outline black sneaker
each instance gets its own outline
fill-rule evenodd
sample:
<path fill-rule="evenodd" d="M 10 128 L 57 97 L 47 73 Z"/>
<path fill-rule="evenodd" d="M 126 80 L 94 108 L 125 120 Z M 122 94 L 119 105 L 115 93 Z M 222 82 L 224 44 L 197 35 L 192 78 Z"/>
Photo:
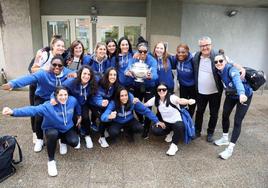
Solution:
<path fill-rule="evenodd" d="M 148 133 L 148 131 L 143 131 L 142 136 L 143 139 L 148 139 L 149 138 Z"/>
<path fill-rule="evenodd" d="M 214 141 L 213 136 L 213 134 L 208 134 L 207 137 L 207 142 L 213 143 L 212 142 Z"/>

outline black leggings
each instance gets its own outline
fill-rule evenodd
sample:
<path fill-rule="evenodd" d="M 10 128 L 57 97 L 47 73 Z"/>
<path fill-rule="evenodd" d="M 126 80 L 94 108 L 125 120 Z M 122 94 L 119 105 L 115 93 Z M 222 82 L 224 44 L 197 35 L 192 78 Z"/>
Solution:
<path fill-rule="evenodd" d="M 179 90 L 180 94 L 180 98 L 191 99 L 196 99 L 196 95 L 197 97 L 195 86 L 184 86 L 180 85 L 180 89 Z M 189 107 L 188 111 L 189 111 L 191 117 L 193 117 L 193 115 L 195 111 L 196 104 L 191 105 L 187 106 Z M 182 104 L 181 107 L 184 107 Z"/>
<path fill-rule="evenodd" d="M 184 132 L 184 125 L 182 121 L 178 121 L 174 123 L 170 123 L 164 122 L 166 126 L 166 127 L 164 130 L 163 128 L 159 126 L 157 127 L 156 125 L 152 126 L 152 133 L 157 136 L 163 136 L 169 134 L 172 130 L 174 133 L 172 139 L 172 143 L 176 144 L 177 145 L 179 141 L 179 138 L 183 138 Z"/>
<path fill-rule="evenodd" d="M 89 135 L 90 131 L 90 126 L 91 122 L 89 116 L 89 108 L 88 104 L 85 104 L 81 106 L 82 114 L 82 118 L 81 127 L 83 130 L 85 134 L 85 135 Z"/>
<path fill-rule="evenodd" d="M 239 101 L 239 99 L 233 99 L 227 96 L 226 96 L 223 107 L 222 122 L 223 133 L 228 133 L 230 125 L 230 121 L 229 118 L 234 106 L 236 106 L 236 110 L 234 118 L 234 126 L 231 138 L 231 142 L 235 144 L 238 139 L 239 135 L 240 135 L 242 122 L 247 112 L 251 102 L 252 96 L 248 97 L 248 100 L 243 104 L 242 105 Z"/>
<path fill-rule="evenodd" d="M 31 106 L 34 106 L 35 94 L 35 93 L 37 86 L 36 84 L 31 84 L 29 87 L 29 101 Z M 32 130 L 35 134 L 36 131 L 35 126 L 35 117 L 33 117 L 35 116 L 31 117 L 31 124 Z"/>
<path fill-rule="evenodd" d="M 35 126 L 36 134 L 38 139 L 43 139 L 43 131 L 41 127 L 43 119 L 43 117 L 41 116 L 35 116 Z M 35 95 L 34 98 L 34 105 L 37 106 L 44 103 L 46 100 L 40 97 Z"/>
<path fill-rule="evenodd" d="M 57 129 L 51 128 L 46 130 L 44 130 L 47 144 L 47 154 L 48 152 L 49 161 L 50 161 L 54 160 L 55 152 L 58 138 L 62 139 L 61 140 L 61 143 L 64 143 L 71 146 L 71 147 L 75 147 L 78 145 L 79 139 L 78 135 L 74 129 L 72 128 L 66 132 L 64 133 L 60 133 Z"/>

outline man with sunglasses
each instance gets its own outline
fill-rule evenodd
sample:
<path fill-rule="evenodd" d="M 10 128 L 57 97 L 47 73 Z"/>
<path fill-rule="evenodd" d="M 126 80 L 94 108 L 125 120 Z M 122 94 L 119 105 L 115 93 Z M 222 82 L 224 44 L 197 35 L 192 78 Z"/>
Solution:
<path fill-rule="evenodd" d="M 127 76 L 134 77 L 134 76 L 130 70 L 132 66 L 132 64 L 137 62 L 138 61 L 139 61 L 148 65 L 149 70 L 144 80 L 144 82 L 134 82 L 133 87 L 133 93 L 135 97 L 139 98 L 140 101 L 142 101 L 146 102 L 155 95 L 156 86 L 156 82 L 158 78 L 157 71 L 157 63 L 155 59 L 150 55 L 148 55 L 148 42 L 146 41 L 142 38 L 140 38 L 137 46 L 138 50 L 138 55 L 139 59 L 135 59 L 131 62 L 126 70 L 125 75 Z M 146 117 L 144 121 L 143 115 L 139 114 L 137 114 L 140 123 L 144 124 L 144 131 L 142 135 L 143 138 L 148 138 L 148 135 L 151 121 L 147 118 Z"/>

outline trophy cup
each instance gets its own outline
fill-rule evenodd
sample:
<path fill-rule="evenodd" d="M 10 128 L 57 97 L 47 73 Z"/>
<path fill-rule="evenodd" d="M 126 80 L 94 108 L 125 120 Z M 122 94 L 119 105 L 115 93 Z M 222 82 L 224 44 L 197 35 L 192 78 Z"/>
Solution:
<path fill-rule="evenodd" d="M 136 79 L 134 80 L 137 82 L 144 82 L 144 78 L 145 78 L 147 74 L 150 70 L 148 67 L 148 65 L 144 63 L 140 60 L 140 61 L 133 64 L 130 70 L 132 72 Z"/>

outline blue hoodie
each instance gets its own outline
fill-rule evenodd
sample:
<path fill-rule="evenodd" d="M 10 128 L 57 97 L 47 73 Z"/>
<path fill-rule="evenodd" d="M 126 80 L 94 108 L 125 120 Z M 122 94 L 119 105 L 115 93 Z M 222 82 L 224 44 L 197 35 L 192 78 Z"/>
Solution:
<path fill-rule="evenodd" d="M 111 63 L 107 58 L 106 56 L 101 62 L 98 62 L 95 55 L 91 56 L 91 61 L 90 59 L 89 65 L 93 70 L 96 76 L 97 81 L 99 81 L 102 77 L 106 70 L 110 67 L 111 67 L 111 66 L 110 62 Z"/>
<path fill-rule="evenodd" d="M 158 58 L 157 61 L 157 67 L 158 81 L 157 85 L 162 82 L 166 84 L 169 90 L 170 89 L 174 89 L 174 81 L 173 77 L 172 68 L 171 62 L 169 58 L 167 58 L 167 71 L 164 67 L 162 58 Z"/>
<path fill-rule="evenodd" d="M 75 114 L 79 116 L 81 115 L 81 110 L 80 106 L 75 98 L 71 96 L 70 95 L 65 105 L 59 103 L 55 106 L 51 105 L 49 101 L 48 101 L 43 104 L 36 106 L 28 106 L 20 108 L 17 108 L 13 109 L 13 115 L 11 116 L 18 117 L 37 116 L 35 115 L 43 116 L 42 129 L 45 130 L 52 128 L 56 128 L 59 132 L 64 133 L 71 129 L 74 125 L 73 120 L 74 113 Z"/>
<path fill-rule="evenodd" d="M 128 122 L 134 118 L 134 110 L 141 114 L 142 114 L 149 118 L 155 124 L 159 122 L 158 118 L 156 116 L 150 109 L 146 107 L 140 102 L 138 102 L 135 104 L 132 102 L 134 97 L 133 96 L 133 95 L 129 93 L 128 97 L 131 102 L 131 108 L 126 111 L 125 112 L 124 105 L 121 106 L 120 112 L 117 112 L 116 118 L 112 120 L 108 120 L 110 119 L 108 118 L 111 113 L 112 112 L 116 110 L 115 102 L 113 101 L 111 101 L 105 111 L 101 116 L 101 121 L 104 122 L 108 122 L 112 121 L 123 124 Z"/>
<path fill-rule="evenodd" d="M 253 94 L 253 90 L 252 89 L 249 85 L 246 80 L 241 80 L 239 71 L 231 64 L 226 64 L 223 70 L 222 71 L 218 71 L 218 73 L 220 76 L 224 86 L 224 88 L 228 87 L 229 88 L 235 89 L 237 91 L 237 95 L 227 95 L 230 97 L 234 99 L 239 99 L 240 94 L 244 94 L 248 97 L 252 95 Z"/>
<path fill-rule="evenodd" d="M 193 63 L 193 57 L 191 53 L 189 51 L 189 54 L 186 60 L 182 62 L 178 61 L 176 57 L 177 56 L 172 56 L 172 60 L 174 63 L 175 68 L 176 66 L 177 74 L 177 80 L 178 80 L 180 85 L 185 86 L 194 86 L 195 84 L 194 74 Z"/>
<path fill-rule="evenodd" d="M 93 105 L 94 106 L 101 107 L 102 109 L 102 101 L 106 99 L 110 101 L 111 100 L 113 95 L 115 91 L 115 87 L 113 86 L 110 87 L 107 93 L 106 92 L 103 87 L 99 86 L 96 96 L 92 97 L 92 100 L 89 100 L 89 104 Z"/>
<path fill-rule="evenodd" d="M 56 87 L 57 86 L 62 85 L 62 82 L 66 80 L 69 73 L 74 72 L 64 67 L 60 75 L 56 76 L 53 72 L 40 69 L 40 70 L 32 74 L 21 77 L 17 79 L 11 80 L 10 83 L 12 88 L 19 88 L 32 84 L 36 84 L 37 82 L 37 88 L 35 92 L 35 95 L 41 97 L 42 99 L 49 100 L 50 98 L 51 93 L 53 93 Z"/>
<path fill-rule="evenodd" d="M 157 64 L 156 60 L 152 56 L 148 54 L 146 57 L 145 61 L 143 62 L 147 64 L 149 69 L 150 69 L 152 76 L 153 77 L 149 80 L 150 79 L 144 79 L 145 88 L 154 87 L 156 86 L 158 78 L 157 69 Z M 125 72 L 131 69 L 132 65 L 137 62 L 139 62 L 139 60 L 133 58 L 131 62 Z M 137 86 L 138 86 L 142 84 L 143 83 L 135 82 L 133 83 Z"/>
<path fill-rule="evenodd" d="M 125 75 L 125 72 L 129 65 L 133 60 L 133 54 L 131 53 L 130 53 L 123 55 L 119 55 L 118 58 L 118 67 L 116 67 L 117 69 L 118 74 L 119 82 L 122 86 L 129 86 L 134 82 L 134 78 L 130 77 Z"/>

